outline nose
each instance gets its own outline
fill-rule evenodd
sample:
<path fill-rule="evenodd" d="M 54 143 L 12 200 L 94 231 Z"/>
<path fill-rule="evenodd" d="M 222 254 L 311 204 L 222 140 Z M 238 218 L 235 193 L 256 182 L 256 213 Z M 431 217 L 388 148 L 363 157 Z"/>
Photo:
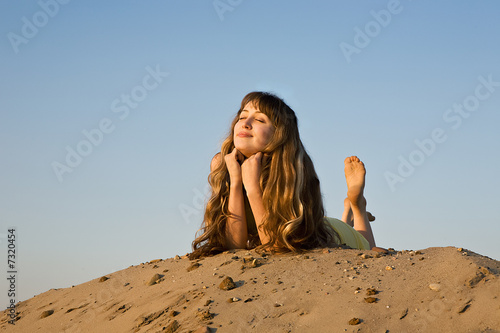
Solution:
<path fill-rule="evenodd" d="M 244 120 L 242 124 L 242 127 L 246 129 L 251 129 L 251 122 L 249 118 L 248 118 Z"/>

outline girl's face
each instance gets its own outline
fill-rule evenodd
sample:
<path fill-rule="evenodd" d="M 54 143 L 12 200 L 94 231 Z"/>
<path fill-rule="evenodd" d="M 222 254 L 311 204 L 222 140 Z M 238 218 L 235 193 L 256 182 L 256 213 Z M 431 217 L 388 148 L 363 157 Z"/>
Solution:
<path fill-rule="evenodd" d="M 269 118 L 263 113 L 256 109 L 253 103 L 249 102 L 245 106 L 239 115 L 239 119 L 234 128 L 234 136 L 233 138 L 235 147 L 247 158 L 256 153 L 261 152 L 270 141 L 274 132 L 274 127 Z"/>

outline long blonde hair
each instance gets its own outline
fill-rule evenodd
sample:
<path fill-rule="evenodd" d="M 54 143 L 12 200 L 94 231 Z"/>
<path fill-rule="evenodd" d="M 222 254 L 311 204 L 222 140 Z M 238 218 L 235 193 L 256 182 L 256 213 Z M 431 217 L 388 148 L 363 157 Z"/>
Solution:
<path fill-rule="evenodd" d="M 260 186 L 263 192 L 263 202 L 265 213 L 262 223 L 262 228 L 270 237 L 269 243 L 261 245 L 258 236 L 249 234 L 250 247 L 272 248 L 278 252 L 298 251 L 320 247 L 340 245 L 339 235 L 330 225 L 324 222 L 324 210 L 319 181 L 312 162 L 300 139 L 296 114 L 283 100 L 272 94 L 264 92 L 251 92 L 243 98 L 240 108 L 232 122 L 230 133 L 223 142 L 220 154 L 220 162 L 211 172 L 208 178 L 211 189 L 211 196 L 206 206 L 203 223 L 201 228 L 202 234 L 193 241 L 193 251 L 190 255 L 191 259 L 219 253 L 227 249 L 225 230 L 227 220 L 231 213 L 228 209 L 229 189 L 229 174 L 224 157 L 234 149 L 234 128 L 241 112 L 247 104 L 251 103 L 268 117 L 275 127 L 274 135 L 262 152 L 270 156 L 262 167 Z"/>

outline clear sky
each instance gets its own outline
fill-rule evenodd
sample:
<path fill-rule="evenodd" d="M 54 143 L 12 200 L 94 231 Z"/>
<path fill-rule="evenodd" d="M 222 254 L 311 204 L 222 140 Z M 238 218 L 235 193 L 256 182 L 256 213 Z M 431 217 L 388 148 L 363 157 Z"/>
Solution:
<path fill-rule="evenodd" d="M 282 97 L 297 113 L 302 140 L 313 160 L 320 179 L 328 216 L 341 217 L 346 189 L 342 163 L 346 156 L 357 155 L 366 163 L 368 208 L 378 219 L 372 224 L 377 245 L 401 250 L 443 246 L 463 247 L 500 260 L 499 150 L 500 94 L 500 21 L 498 1 L 297 1 L 284 0 L 148 1 L 43 0 L 0 2 L 0 236 L 1 270 L 7 275 L 8 227 L 16 227 L 16 300 L 23 300 L 50 289 L 69 287 L 145 261 L 187 253 L 202 220 L 210 159 L 218 152 L 243 95 L 254 90 L 272 91 Z M 8 304 L 6 279 L 0 279 L 1 308 Z"/>

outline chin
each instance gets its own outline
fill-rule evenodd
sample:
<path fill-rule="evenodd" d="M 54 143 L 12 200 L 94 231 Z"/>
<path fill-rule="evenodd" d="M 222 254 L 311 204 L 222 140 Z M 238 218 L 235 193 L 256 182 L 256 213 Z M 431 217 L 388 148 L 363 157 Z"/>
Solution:
<path fill-rule="evenodd" d="M 241 147 L 235 146 L 238 151 L 239 151 L 247 158 L 253 155 L 258 152 L 257 150 L 245 147 Z"/>

